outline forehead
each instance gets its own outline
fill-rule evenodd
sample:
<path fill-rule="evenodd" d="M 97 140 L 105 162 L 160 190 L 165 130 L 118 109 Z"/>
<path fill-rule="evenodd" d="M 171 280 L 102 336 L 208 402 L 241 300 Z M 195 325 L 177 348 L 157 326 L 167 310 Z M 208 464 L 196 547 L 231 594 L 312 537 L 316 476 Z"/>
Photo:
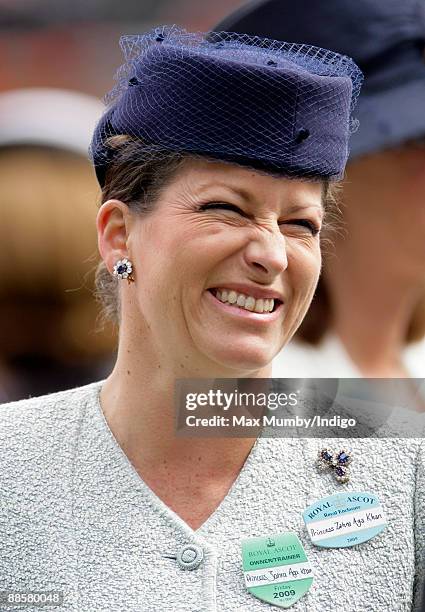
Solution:
<path fill-rule="evenodd" d="M 290 203 L 302 206 L 314 206 L 322 208 L 323 181 L 311 181 L 273 176 L 264 172 L 260 172 L 231 163 L 198 159 L 188 159 L 183 164 L 176 178 L 177 187 L 189 191 L 191 195 L 202 197 L 218 197 L 219 193 L 228 194 L 245 201 L 272 205 Z"/>

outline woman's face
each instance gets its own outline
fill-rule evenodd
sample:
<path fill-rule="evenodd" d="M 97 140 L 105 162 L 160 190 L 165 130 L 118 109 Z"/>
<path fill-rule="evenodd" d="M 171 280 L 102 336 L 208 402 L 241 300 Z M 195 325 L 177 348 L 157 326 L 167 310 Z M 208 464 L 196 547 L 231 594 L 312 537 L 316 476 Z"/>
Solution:
<path fill-rule="evenodd" d="M 132 335 L 139 333 L 141 319 L 158 355 L 175 355 L 183 368 L 204 376 L 232 370 L 238 375 L 257 371 L 267 365 L 294 333 L 304 316 L 312 298 L 321 267 L 319 236 L 323 214 L 321 184 L 273 177 L 230 164 L 189 159 L 161 193 L 152 212 L 144 216 L 132 216 L 127 244 L 129 256 L 133 262 L 136 282 L 130 286 L 122 284 L 123 325 L 133 325 Z M 133 308 L 131 317 L 125 317 L 125 308 Z"/>
<path fill-rule="evenodd" d="M 391 267 L 394 274 L 403 277 L 410 275 L 414 278 L 423 277 L 424 272 L 425 244 L 425 145 L 409 143 L 405 146 L 362 157 L 350 163 L 347 169 L 347 180 L 344 186 L 344 217 L 348 230 L 347 238 L 353 243 L 358 242 L 359 263 L 370 268 L 371 253 L 382 266 L 391 259 Z M 373 250 L 364 248 L 365 244 L 373 245 Z M 365 258 L 364 262 L 359 258 Z"/>

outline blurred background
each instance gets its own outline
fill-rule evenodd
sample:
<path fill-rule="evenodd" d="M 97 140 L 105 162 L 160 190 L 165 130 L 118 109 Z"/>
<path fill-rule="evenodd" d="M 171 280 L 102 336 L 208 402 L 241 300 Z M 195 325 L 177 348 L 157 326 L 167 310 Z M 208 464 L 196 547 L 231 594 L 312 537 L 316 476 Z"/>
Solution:
<path fill-rule="evenodd" d="M 122 34 L 138 34 L 160 24 L 176 24 L 193 31 L 220 29 L 321 46 L 351 56 L 364 72 L 365 80 L 355 114 L 360 120 L 360 130 L 351 136 L 349 162 L 338 200 L 337 230 L 326 244 L 323 271 L 313 303 L 294 340 L 274 360 L 273 376 L 295 378 L 314 377 L 347 378 L 366 377 L 405 378 L 410 389 L 412 379 L 425 379 L 425 0 L 326 0 L 217 0 L 208 3 L 191 0 L 0 0 L 0 403 L 80 385 L 107 377 L 114 363 L 116 331 L 111 324 L 102 325 L 93 295 L 94 271 L 98 260 L 95 219 L 101 196 L 87 154 L 91 134 L 103 108 L 101 99 L 114 85 L 114 74 L 123 61 L 118 42 Z M 425 396 L 421 396 L 419 410 L 425 410 Z"/>
<path fill-rule="evenodd" d="M 101 97 L 114 86 L 113 75 L 123 60 L 117 40 L 123 34 L 137 34 L 159 24 L 177 24 L 193 30 L 207 30 L 240 4 L 240 0 L 216 0 L 210 3 L 190 0 L 42 0 L 0 0 L 0 245 L 0 403 L 81 385 L 107 376 L 112 367 L 116 342 L 116 330 L 109 324 L 102 326 L 99 320 L 99 309 L 92 295 L 94 272 L 98 258 L 96 241 L 95 220 L 100 194 L 86 152 L 95 123 L 102 111 Z"/>
<path fill-rule="evenodd" d="M 94 0 L 0 0 L 0 51 L 2 59 L 0 67 L 0 90 L 29 87 L 48 87 L 73 89 L 97 96 L 101 96 L 112 87 L 114 70 L 122 63 L 117 39 L 123 34 L 137 34 L 157 25 L 174 23 L 190 29 L 202 31 L 209 28 L 244 1 L 238 0 L 216 0 L 212 2 L 201 2 L 194 0 Z"/>

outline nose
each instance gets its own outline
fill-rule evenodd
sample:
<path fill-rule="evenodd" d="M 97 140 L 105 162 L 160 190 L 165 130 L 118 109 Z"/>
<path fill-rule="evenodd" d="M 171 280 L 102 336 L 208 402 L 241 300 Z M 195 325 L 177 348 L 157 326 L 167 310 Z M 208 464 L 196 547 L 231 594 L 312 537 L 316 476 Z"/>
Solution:
<path fill-rule="evenodd" d="M 245 260 L 251 270 L 254 269 L 257 274 L 268 280 L 278 275 L 286 269 L 288 265 L 285 237 L 278 228 L 269 230 L 261 229 L 257 236 L 249 241 L 244 252 Z"/>

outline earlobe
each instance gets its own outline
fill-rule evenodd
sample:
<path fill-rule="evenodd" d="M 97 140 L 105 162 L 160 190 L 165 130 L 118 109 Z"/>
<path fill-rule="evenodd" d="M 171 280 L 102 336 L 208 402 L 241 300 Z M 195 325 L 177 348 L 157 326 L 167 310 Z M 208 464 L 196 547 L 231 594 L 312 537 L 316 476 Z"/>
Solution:
<path fill-rule="evenodd" d="M 128 214 L 128 206 L 119 200 L 108 200 L 99 209 L 96 222 L 98 235 L 98 248 L 101 256 L 111 274 L 116 261 L 126 257 L 127 253 L 127 241 L 128 239 L 126 222 Z"/>

